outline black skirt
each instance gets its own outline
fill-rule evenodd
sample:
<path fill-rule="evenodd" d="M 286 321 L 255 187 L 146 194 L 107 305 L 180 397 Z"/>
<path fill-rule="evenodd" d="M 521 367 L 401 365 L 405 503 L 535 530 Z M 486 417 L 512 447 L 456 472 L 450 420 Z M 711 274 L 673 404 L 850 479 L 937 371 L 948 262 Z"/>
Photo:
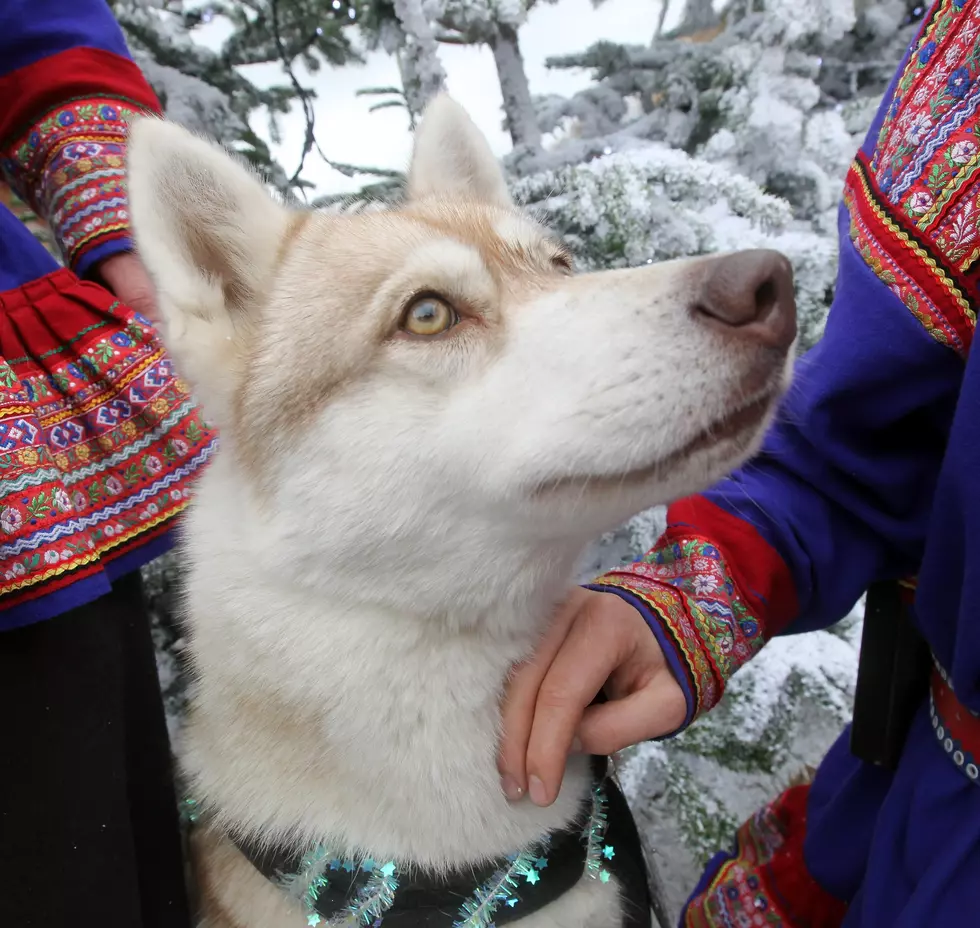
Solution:
<path fill-rule="evenodd" d="M 0 924 L 8 928 L 57 928 L 72 925 L 106 928 L 190 928 L 169 742 L 147 614 L 139 574 L 134 573 L 117 581 L 109 595 L 57 617 L 0 634 Z"/>

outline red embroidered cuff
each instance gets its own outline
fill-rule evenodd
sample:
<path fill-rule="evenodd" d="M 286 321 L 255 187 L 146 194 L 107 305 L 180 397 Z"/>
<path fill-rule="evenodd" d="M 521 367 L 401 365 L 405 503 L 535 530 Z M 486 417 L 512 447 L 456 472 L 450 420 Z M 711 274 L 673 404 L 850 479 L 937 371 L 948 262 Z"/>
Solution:
<path fill-rule="evenodd" d="M 662 646 L 667 642 L 674 653 L 666 656 L 676 675 L 682 667 L 681 685 L 692 694 L 695 707 L 692 719 L 718 703 L 731 676 L 758 652 L 766 640 L 766 621 L 774 609 L 777 616 L 794 608 L 792 590 L 787 588 L 788 571 L 770 546 L 751 527 L 700 497 L 672 506 L 668 513 L 669 527 L 658 545 L 641 560 L 597 578 L 592 585 L 626 591 L 646 606 L 664 633 L 657 636 Z M 752 583 L 746 569 L 760 575 L 760 583 Z M 730 553 L 745 560 L 733 565 Z"/>
<path fill-rule="evenodd" d="M 129 218 L 125 179 L 125 146 L 128 121 L 143 109 L 120 98 L 104 96 L 69 102 L 48 113 L 12 143 L 12 170 L 5 164 L 11 184 L 38 214 L 47 217 L 66 262 L 75 269 L 89 250 L 112 240 L 129 238 Z"/>
<path fill-rule="evenodd" d="M 78 270 L 88 252 L 109 242 L 129 243 L 129 218 L 125 180 L 125 146 L 129 121 L 136 115 L 159 113 L 159 103 L 137 67 L 130 60 L 96 49 L 80 48 L 63 52 L 0 77 L 0 98 L 15 101 L 0 114 L 0 168 L 13 189 L 36 212 L 47 219 L 68 265 Z"/>
<path fill-rule="evenodd" d="M 736 670 L 753 656 L 763 644 L 762 626 L 737 591 L 719 551 L 707 540 L 696 536 L 680 537 L 676 535 L 627 568 L 613 571 L 594 582 L 599 585 L 621 587 L 642 600 L 659 618 L 680 663 L 686 670 L 687 681 L 694 691 L 695 716 L 713 707 L 721 698 L 726 682 Z"/>

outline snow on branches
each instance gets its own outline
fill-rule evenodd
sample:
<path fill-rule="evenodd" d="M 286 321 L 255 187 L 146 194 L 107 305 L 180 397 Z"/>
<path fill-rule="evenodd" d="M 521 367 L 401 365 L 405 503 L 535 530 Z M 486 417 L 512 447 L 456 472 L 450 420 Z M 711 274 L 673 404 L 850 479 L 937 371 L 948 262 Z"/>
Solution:
<path fill-rule="evenodd" d="M 796 267 L 802 349 L 810 346 L 821 333 L 828 299 L 836 271 L 835 241 L 794 220 L 791 207 L 785 200 L 766 194 L 750 180 L 720 166 L 662 145 L 652 144 L 522 179 L 513 184 L 514 196 L 567 239 L 584 269 L 632 266 L 747 247 L 771 247 L 784 251 Z"/>

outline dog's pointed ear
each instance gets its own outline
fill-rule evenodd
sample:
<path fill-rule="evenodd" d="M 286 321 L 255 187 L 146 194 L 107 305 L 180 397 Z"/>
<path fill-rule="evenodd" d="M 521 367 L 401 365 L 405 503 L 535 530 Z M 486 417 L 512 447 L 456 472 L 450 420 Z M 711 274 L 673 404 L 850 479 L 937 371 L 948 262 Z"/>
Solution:
<path fill-rule="evenodd" d="M 499 206 L 511 206 L 512 202 L 500 162 L 493 154 L 486 139 L 463 108 L 446 94 L 439 94 L 427 107 L 415 136 L 414 150 L 408 181 L 409 200 L 432 198 L 473 200 Z"/>
<path fill-rule="evenodd" d="M 255 175 L 214 144 L 197 137 L 173 123 L 153 118 L 140 118 L 130 127 L 128 150 L 128 182 L 130 206 L 137 248 L 158 289 L 165 309 L 175 307 L 186 313 L 212 319 L 223 309 L 233 321 L 247 311 L 264 285 L 264 275 L 271 271 L 278 250 L 275 246 L 288 221 L 288 212 L 272 198 Z"/>
<path fill-rule="evenodd" d="M 130 212 L 137 249 L 156 286 L 162 334 L 169 351 L 217 426 L 222 427 L 243 364 L 245 337 L 271 278 L 293 215 L 273 198 L 255 175 L 216 145 L 197 137 L 173 123 L 154 118 L 140 118 L 131 125 L 128 146 L 128 187 Z"/>

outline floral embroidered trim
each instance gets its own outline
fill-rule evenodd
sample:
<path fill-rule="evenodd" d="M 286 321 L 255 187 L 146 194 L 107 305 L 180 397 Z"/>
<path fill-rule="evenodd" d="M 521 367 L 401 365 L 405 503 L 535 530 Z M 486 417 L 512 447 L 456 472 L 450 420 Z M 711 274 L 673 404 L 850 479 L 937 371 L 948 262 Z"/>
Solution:
<path fill-rule="evenodd" d="M 68 102 L 49 112 L 15 138 L 3 141 L 0 151 L 0 169 L 12 187 L 31 208 L 49 220 L 62 253 L 69 266 L 77 267 L 84 254 L 98 244 L 128 236 L 129 216 L 125 177 L 125 147 L 128 124 L 136 115 L 152 112 L 149 108 L 118 96 L 97 96 Z"/>
<path fill-rule="evenodd" d="M 683 928 L 715 928 L 721 926 L 756 923 L 774 928 L 791 928 L 792 923 L 787 920 L 772 899 L 756 869 L 760 863 L 769 860 L 784 843 L 785 836 L 782 824 L 771 806 L 765 806 L 741 826 L 736 835 L 736 846 L 731 858 L 723 863 L 709 885 L 695 902 L 690 903 L 684 917 Z"/>
<path fill-rule="evenodd" d="M 187 484 L 210 458 L 216 441 L 200 418 L 185 384 L 174 375 L 173 366 L 156 341 L 151 322 L 96 289 L 79 285 L 71 272 L 62 269 L 46 279 L 63 301 L 58 322 L 79 335 L 54 347 L 0 361 L 0 609 L 15 609 L 22 603 L 101 569 L 100 562 L 154 535 L 186 507 L 190 494 Z M 16 329 L 32 324 L 37 310 L 29 304 L 5 308 Z"/>
<path fill-rule="evenodd" d="M 850 238 L 864 261 L 880 280 L 892 290 L 932 337 L 964 357 L 968 354 L 976 324 L 976 313 L 966 292 L 977 290 L 980 280 L 974 274 L 969 277 L 970 291 L 961 272 L 943 263 L 944 253 L 934 254 L 942 242 L 931 243 L 916 238 L 915 228 L 890 212 L 879 197 L 863 157 L 859 156 L 851 166 L 844 194 L 844 202 L 850 217 Z"/>
<path fill-rule="evenodd" d="M 870 161 L 859 155 L 850 172 L 844 198 L 851 217 L 851 239 L 870 268 L 899 297 L 935 340 L 967 356 L 976 324 L 975 302 L 980 290 L 980 275 L 972 271 L 980 258 L 980 140 L 975 132 L 980 110 L 980 4 L 966 0 L 937 0 L 898 80 L 878 135 L 876 149 Z"/>
<path fill-rule="evenodd" d="M 629 567 L 612 571 L 596 580 L 594 585 L 623 589 L 639 599 L 659 618 L 687 672 L 688 680 L 695 692 L 696 715 L 715 706 L 723 694 L 725 684 L 735 671 L 755 655 L 764 643 L 762 625 L 739 592 L 720 551 L 706 539 L 698 536 L 672 537 Z"/>
<path fill-rule="evenodd" d="M 880 128 L 872 167 L 879 186 L 893 205 L 917 203 L 925 213 L 920 191 L 912 189 L 930 173 L 929 166 L 941 148 L 944 152 L 953 135 L 964 136 L 960 130 L 970 125 L 980 97 L 980 86 L 976 80 L 980 58 L 977 38 L 980 33 L 980 15 L 974 3 L 966 13 L 967 0 L 937 0 L 897 83 L 893 99 Z"/>
<path fill-rule="evenodd" d="M 809 785 L 799 785 L 788 790 L 774 802 L 760 810 L 740 827 L 731 854 L 718 854 L 709 866 L 716 868 L 706 884 L 699 887 L 685 909 L 681 921 L 682 928 L 731 928 L 735 926 L 762 926 L 766 928 L 796 928 L 802 924 L 831 928 L 843 922 L 846 906 L 823 890 L 808 872 L 803 853 Z"/>

